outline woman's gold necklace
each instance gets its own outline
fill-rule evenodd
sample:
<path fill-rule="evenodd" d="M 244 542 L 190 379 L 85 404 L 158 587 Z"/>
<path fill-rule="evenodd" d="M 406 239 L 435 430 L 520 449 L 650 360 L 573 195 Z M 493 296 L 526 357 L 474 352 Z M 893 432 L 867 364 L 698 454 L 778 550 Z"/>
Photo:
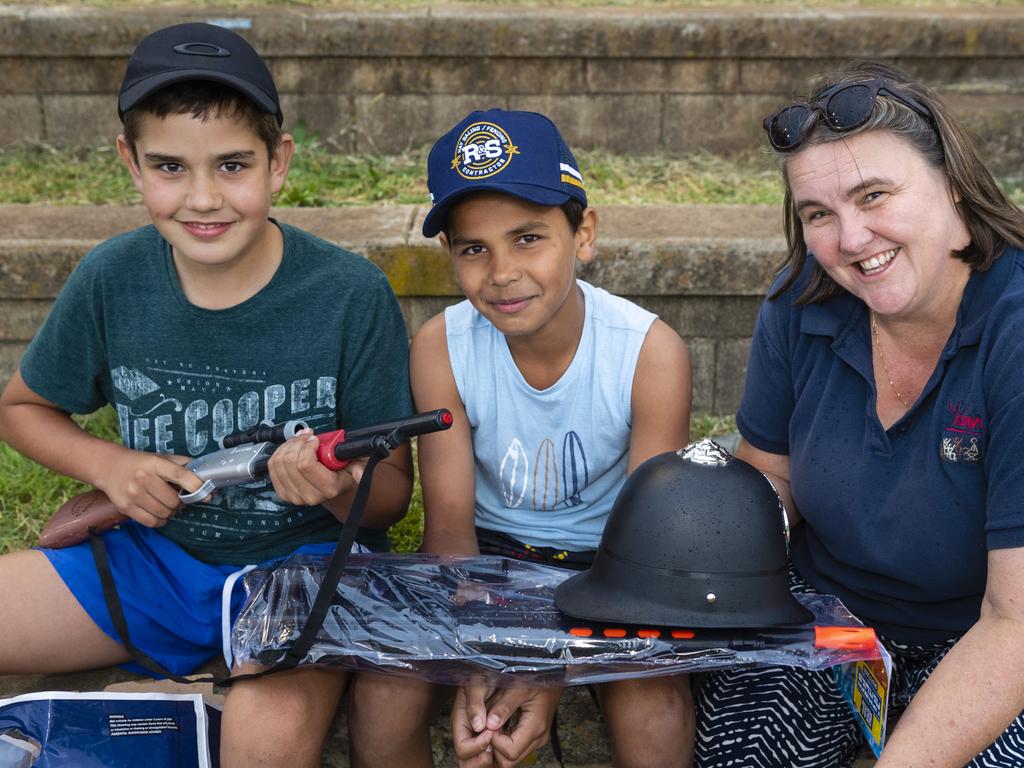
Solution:
<path fill-rule="evenodd" d="M 879 357 L 883 370 L 893 392 L 904 407 L 909 410 L 910 405 L 907 401 L 895 386 L 892 377 L 887 368 L 884 355 L 879 340 L 876 321 L 874 313 L 869 311 L 871 328 L 874 345 L 878 352 Z"/>

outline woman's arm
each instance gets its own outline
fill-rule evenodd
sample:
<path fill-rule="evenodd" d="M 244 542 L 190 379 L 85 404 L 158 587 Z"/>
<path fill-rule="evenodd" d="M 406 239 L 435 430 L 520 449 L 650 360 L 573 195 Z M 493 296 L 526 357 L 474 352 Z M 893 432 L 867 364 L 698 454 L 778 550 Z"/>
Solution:
<path fill-rule="evenodd" d="M 775 488 L 786 510 L 789 525 L 793 526 L 802 519 L 796 507 L 792 497 L 790 485 L 790 459 L 788 455 L 768 453 L 752 446 L 745 439 L 741 438 L 735 452 L 736 457 L 750 464 L 767 476 Z"/>
<path fill-rule="evenodd" d="M 979 620 L 947 654 L 914 698 L 890 738 L 875 768 L 959 768 L 992 743 L 1024 709 L 1024 600 L 1020 587 L 1024 582 L 1024 548 L 991 550 L 988 557 L 988 579 Z"/>

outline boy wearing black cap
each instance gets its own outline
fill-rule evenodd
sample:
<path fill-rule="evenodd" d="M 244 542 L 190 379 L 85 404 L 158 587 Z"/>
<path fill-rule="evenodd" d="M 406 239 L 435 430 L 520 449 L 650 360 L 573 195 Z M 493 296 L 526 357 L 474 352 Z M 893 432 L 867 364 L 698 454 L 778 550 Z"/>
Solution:
<path fill-rule="evenodd" d="M 214 25 L 184 24 L 157 31 L 143 40 L 130 59 L 117 106 L 125 128 L 116 141 L 153 223 L 104 242 L 86 255 L 65 286 L 0 400 L 2 438 L 34 460 L 103 490 L 130 521 L 103 537 L 128 630 L 122 634 L 111 620 L 89 546 L 17 552 L 0 558 L 0 626 L 0 673 L 61 672 L 140 660 L 183 675 L 218 653 L 243 596 L 231 587 L 243 566 L 297 551 L 331 552 L 351 502 L 361 467 L 331 473 L 315 460 L 316 439 L 307 430 L 280 447 L 270 460 L 270 479 L 228 489 L 186 508 L 179 505 L 178 490 L 195 491 L 202 483 L 183 464 L 215 449 L 223 436 L 262 423 L 301 419 L 317 431 L 390 421 L 410 414 L 406 331 L 400 309 L 383 273 L 364 259 L 268 217 L 272 197 L 284 184 L 295 143 L 281 131 L 282 114 L 272 77 L 258 54 L 238 35 Z M 319 765 L 320 744 L 346 680 L 332 672 L 303 670 L 239 684 L 231 690 L 223 717 L 223 765 Z M 411 487 L 410 451 L 400 447 L 382 465 L 364 516 L 367 544 L 386 544 L 383 530 L 404 515 Z M 119 417 L 123 447 L 91 437 L 69 418 L 110 403 Z"/>
<path fill-rule="evenodd" d="M 439 234 L 467 300 L 426 322 L 411 347 L 411 375 L 417 408 L 450 408 L 455 418 L 450 431 L 419 438 L 419 460 L 425 507 L 425 550 L 439 554 L 495 554 L 580 569 L 589 567 L 614 500 L 628 473 L 646 459 L 687 444 L 691 381 L 686 346 L 673 330 L 644 309 L 575 278 L 576 264 L 594 258 L 599 216 L 588 206 L 583 175 L 553 122 L 536 113 L 492 110 L 470 114 L 434 145 L 427 163 L 432 205 L 422 228 L 428 238 Z M 688 678 L 676 676 L 611 683 L 598 687 L 616 766 L 688 766 L 692 760 L 693 718 Z M 457 692 L 452 718 L 456 752 L 465 766 L 513 765 L 546 742 L 560 691 L 466 688 Z M 416 682 L 366 676 L 356 680 L 349 723 L 360 765 L 430 766 L 427 732 L 434 691 Z M 519 713 L 514 727 L 505 727 L 513 713 Z"/>

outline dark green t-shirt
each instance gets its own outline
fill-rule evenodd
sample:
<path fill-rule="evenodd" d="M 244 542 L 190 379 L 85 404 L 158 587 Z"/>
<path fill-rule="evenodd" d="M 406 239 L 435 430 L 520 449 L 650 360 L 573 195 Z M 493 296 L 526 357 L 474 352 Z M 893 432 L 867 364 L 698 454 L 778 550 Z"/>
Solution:
<path fill-rule="evenodd" d="M 303 420 L 318 432 L 357 427 L 400 418 L 412 413 L 408 376 L 408 340 L 401 310 L 384 274 L 367 260 L 293 227 L 279 224 L 285 238 L 281 266 L 266 287 L 245 302 L 224 310 L 205 310 L 190 303 L 181 290 L 168 245 L 152 225 L 112 238 L 89 252 L 67 281 L 48 317 L 21 360 L 20 372 L 31 390 L 71 413 L 88 413 L 108 403 L 116 409 L 124 444 L 133 449 L 194 457 L 217 450 L 220 437 L 265 421 Z M 201 560 L 218 563 L 250 563 L 285 554 L 305 543 L 335 540 L 341 524 L 322 507 L 294 507 L 279 501 L 268 479 L 221 490 L 212 501 L 185 507 L 160 531 Z"/>

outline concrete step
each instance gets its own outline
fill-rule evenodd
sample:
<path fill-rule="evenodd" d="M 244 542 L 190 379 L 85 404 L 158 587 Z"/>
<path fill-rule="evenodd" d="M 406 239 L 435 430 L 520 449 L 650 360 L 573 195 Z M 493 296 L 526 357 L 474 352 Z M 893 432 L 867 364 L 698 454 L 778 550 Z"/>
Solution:
<path fill-rule="evenodd" d="M 486 3 L 458 4 L 419 3 L 417 7 L 380 10 L 333 7 L 209 8 L 193 3 L 191 8 L 0 5 L 0 49 L 5 75 L 0 81 L 0 144 L 40 141 L 52 144 L 108 144 L 120 128 L 113 105 L 127 56 L 144 34 L 171 23 L 217 19 L 244 34 L 265 55 L 281 94 L 287 129 L 300 122 L 340 152 L 391 153 L 430 143 L 450 127 L 457 114 L 493 106 L 541 111 L 555 119 L 572 147 L 609 149 L 622 154 L 707 151 L 724 153 L 761 145 L 761 117 L 794 94 L 805 92 L 810 78 L 854 57 L 891 60 L 940 90 L 981 140 L 991 163 L 1005 169 L 1018 168 L 1024 155 L 1024 81 L 1021 77 L 1024 10 L 1018 3 L 991 7 L 816 7 L 808 3 L 766 4 L 749 7 L 651 7 L 638 14 L 632 4 L 618 7 L 489 7 Z"/>
<path fill-rule="evenodd" d="M 750 339 L 758 307 L 784 252 L 780 211 L 774 206 L 702 205 L 601 206 L 597 259 L 578 268 L 580 277 L 645 306 L 678 331 L 688 343 L 694 367 L 694 412 L 732 413 L 738 406 Z M 105 238 L 147 223 L 147 213 L 139 206 L 62 206 L 0 205 L 0 379 L 6 380 L 74 265 L 89 248 Z M 409 205 L 323 209 L 293 208 L 276 210 L 273 215 L 368 257 L 386 272 L 405 312 L 409 333 L 415 332 L 428 317 L 462 298 L 444 251 L 419 234 L 425 207 Z"/>

